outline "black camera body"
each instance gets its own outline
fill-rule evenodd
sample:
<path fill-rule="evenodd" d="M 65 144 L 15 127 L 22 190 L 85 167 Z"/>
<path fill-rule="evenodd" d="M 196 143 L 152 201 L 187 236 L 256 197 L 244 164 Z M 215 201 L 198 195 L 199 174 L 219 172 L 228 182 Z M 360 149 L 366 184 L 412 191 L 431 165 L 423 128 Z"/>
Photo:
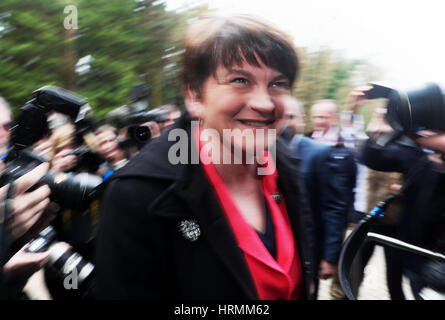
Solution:
<path fill-rule="evenodd" d="M 148 110 L 137 111 L 137 108 L 129 107 L 121 107 L 115 114 L 111 120 L 112 123 L 119 123 L 116 127 L 127 127 L 127 133 L 124 139 L 119 142 L 120 149 L 126 149 L 132 147 L 136 147 L 140 149 L 152 138 L 152 134 L 148 126 L 143 124 L 149 122 L 163 123 L 168 121 L 169 119 L 168 111 L 156 109 L 147 111 Z"/>
<path fill-rule="evenodd" d="M 153 121 L 153 122 L 162 123 L 168 121 L 168 114 L 167 112 L 162 110 L 154 109 L 155 110 L 146 111 L 142 111 L 128 114 L 127 123 L 129 125 L 144 124 L 142 123 Z"/>
<path fill-rule="evenodd" d="M 18 123 L 13 127 L 11 136 L 12 150 L 9 151 L 9 158 L 15 157 L 14 152 L 30 146 L 43 137 L 48 130 L 47 119 L 47 114 L 53 111 L 67 115 L 75 124 L 81 122 L 85 117 L 86 113 L 89 109 L 88 104 L 88 100 L 71 92 L 61 88 L 53 86 L 45 86 L 34 91 L 30 100 L 21 108 L 21 112 Z"/>
<path fill-rule="evenodd" d="M 10 148 L 8 150 L 8 155 L 5 160 L 5 170 L 0 179 L 0 187 L 17 179 L 45 161 L 46 160 L 25 149 L 42 138 L 48 129 L 47 122 L 47 116 L 49 112 L 56 111 L 69 116 L 75 124 L 85 119 L 86 112 L 90 109 L 87 105 L 87 99 L 73 93 L 64 89 L 52 86 L 47 86 L 34 91 L 31 99 L 24 106 L 18 122 L 12 129 Z M 51 199 L 64 207 L 76 209 L 85 209 L 94 198 L 102 181 L 101 178 L 91 174 L 82 174 L 76 175 L 72 174 L 54 175 L 48 172 L 39 182 L 36 186 L 43 183 L 47 183 L 51 190 Z"/>
<path fill-rule="evenodd" d="M 71 168 L 73 172 L 81 171 L 92 172 L 96 172 L 99 168 L 100 164 L 102 164 L 105 160 L 95 152 L 91 150 L 92 149 L 85 145 L 81 145 L 69 153 L 67 155 L 72 155 L 76 157 L 76 164 L 74 168 Z"/>

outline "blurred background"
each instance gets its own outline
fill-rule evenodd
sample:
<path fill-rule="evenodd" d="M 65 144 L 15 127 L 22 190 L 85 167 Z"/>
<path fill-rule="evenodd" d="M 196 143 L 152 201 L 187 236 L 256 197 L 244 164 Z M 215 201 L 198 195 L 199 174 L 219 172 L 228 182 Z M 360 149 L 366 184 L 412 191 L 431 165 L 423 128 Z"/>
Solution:
<path fill-rule="evenodd" d="M 220 0 L 25 0 L 0 0 L 0 95 L 11 103 L 15 116 L 33 91 L 45 85 L 55 85 L 68 89 L 88 98 L 95 117 L 102 119 L 110 111 L 128 103 L 131 87 L 140 84 L 150 85 L 151 91 L 149 102 L 150 108 L 172 103 L 183 109 L 180 74 L 182 45 L 181 40 L 185 26 L 202 13 L 215 10 L 227 12 L 247 12 L 263 16 L 291 34 L 301 54 L 303 69 L 294 93 L 303 103 L 306 109 L 317 99 L 333 99 L 340 105 L 344 104 L 347 94 L 353 87 L 377 80 L 387 80 L 401 87 L 428 81 L 443 82 L 445 44 L 441 33 L 445 28 L 441 1 L 386 1 L 314 0 L 308 1 Z M 361 109 L 366 123 L 373 108 L 379 105 L 379 100 Z M 75 6 L 76 19 L 72 16 L 73 12 L 65 9 Z M 72 27 L 66 27 L 67 18 Z"/>

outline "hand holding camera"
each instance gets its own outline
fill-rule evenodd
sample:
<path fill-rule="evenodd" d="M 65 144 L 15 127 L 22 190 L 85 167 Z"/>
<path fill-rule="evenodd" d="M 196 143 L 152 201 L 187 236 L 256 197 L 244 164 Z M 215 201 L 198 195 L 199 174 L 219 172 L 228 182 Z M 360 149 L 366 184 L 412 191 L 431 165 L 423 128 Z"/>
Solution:
<path fill-rule="evenodd" d="M 16 240 L 22 236 L 42 218 L 42 214 L 49 203 L 50 188 L 46 185 L 43 185 L 31 192 L 26 192 L 32 187 L 47 173 L 49 166 L 47 163 L 43 163 L 19 178 L 13 183 L 13 192 L 10 199 L 6 199 L 6 195 L 9 185 L 4 186 L 0 190 L 0 197 L 5 200 L 5 204 L 9 213 L 8 219 L 5 221 L 7 229 L 12 241 Z"/>
<path fill-rule="evenodd" d="M 59 172 L 66 172 L 70 170 L 75 167 L 76 163 L 77 157 L 70 153 L 74 150 L 70 147 L 66 147 L 58 152 L 59 153 L 55 154 L 52 160 L 52 171 Z"/>
<path fill-rule="evenodd" d="M 354 114 L 356 113 L 358 108 L 365 103 L 368 102 L 368 98 L 366 93 L 372 89 L 373 88 L 370 84 L 365 86 L 361 86 L 353 89 L 349 94 L 346 101 L 346 110 Z"/>
<path fill-rule="evenodd" d="M 27 279 L 40 269 L 47 263 L 49 255 L 49 251 L 35 253 L 26 251 L 27 244 L 16 253 L 7 262 L 3 267 L 3 272 L 7 280 L 11 281 L 23 279 Z"/>

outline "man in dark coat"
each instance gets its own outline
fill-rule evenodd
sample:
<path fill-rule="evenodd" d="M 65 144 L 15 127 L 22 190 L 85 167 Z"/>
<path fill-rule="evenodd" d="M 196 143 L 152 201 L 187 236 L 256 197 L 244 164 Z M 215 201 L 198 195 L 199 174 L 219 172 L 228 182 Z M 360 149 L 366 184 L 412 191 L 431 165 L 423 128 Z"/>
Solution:
<path fill-rule="evenodd" d="M 295 152 L 295 156 L 301 160 L 301 167 L 300 172 L 304 181 L 314 214 L 314 222 L 316 229 L 320 235 L 320 242 L 315 245 L 318 250 L 317 258 L 322 264 L 325 263 L 331 264 L 333 269 L 336 269 L 348 220 L 348 213 L 353 210 L 354 196 L 353 190 L 355 185 L 356 167 L 355 163 L 350 153 L 341 153 L 341 150 L 336 150 L 326 145 L 318 143 L 304 136 L 293 138 L 290 146 Z M 321 265 L 320 276 L 323 280 L 333 275 L 322 267 Z"/>
<path fill-rule="evenodd" d="M 318 277 L 324 280 L 337 275 L 337 266 L 348 221 L 348 213 L 353 210 L 355 181 L 357 169 L 351 153 L 342 148 L 337 148 L 317 142 L 303 135 L 305 121 L 302 107 L 296 99 L 290 97 L 286 106 L 285 118 L 293 120 L 288 120 L 287 127 L 294 130 L 287 129 L 283 132 L 293 131 L 295 134 L 288 143 L 294 157 L 301 160 L 300 167 L 300 174 L 307 193 L 314 220 L 314 226 L 316 237 L 314 256 L 318 270 Z"/>
<path fill-rule="evenodd" d="M 364 163 L 373 169 L 383 171 L 394 171 L 403 173 L 404 179 L 404 190 L 402 194 L 402 199 L 404 208 L 402 218 L 396 236 L 400 240 L 419 246 L 437 250 L 445 250 L 438 240 L 438 236 L 443 234 L 445 203 L 443 195 L 445 188 L 445 176 L 443 172 L 444 164 L 429 160 L 428 154 L 424 152 L 420 146 L 424 139 L 418 139 L 417 143 L 404 136 L 398 138 L 384 143 L 378 142 L 384 140 L 385 136 L 369 140 L 365 146 L 362 157 Z M 403 253 L 403 265 L 405 274 L 409 277 L 415 298 L 422 299 L 421 291 L 428 286 L 423 276 L 424 269 L 429 260 L 414 254 Z"/>
<path fill-rule="evenodd" d="M 96 296 L 101 299 L 150 298 L 173 299 L 258 299 L 258 295 L 244 258 L 215 194 L 199 164 L 171 164 L 168 160 L 169 149 L 177 142 L 168 140 L 169 132 L 176 129 L 186 129 L 190 138 L 190 117 L 185 113 L 177 122 L 157 139 L 149 144 L 125 167 L 112 177 L 102 202 L 100 227 L 97 239 L 96 264 L 97 281 L 96 286 Z M 303 297 L 309 298 L 312 280 L 313 264 L 311 253 L 314 249 L 310 230 L 312 218 L 303 209 L 296 164 L 291 158 L 285 145 L 278 140 L 276 164 L 279 177 L 278 183 L 283 193 L 291 225 L 300 256 L 304 278 Z M 196 238 L 192 241 L 180 226 L 185 224 L 193 227 Z"/>

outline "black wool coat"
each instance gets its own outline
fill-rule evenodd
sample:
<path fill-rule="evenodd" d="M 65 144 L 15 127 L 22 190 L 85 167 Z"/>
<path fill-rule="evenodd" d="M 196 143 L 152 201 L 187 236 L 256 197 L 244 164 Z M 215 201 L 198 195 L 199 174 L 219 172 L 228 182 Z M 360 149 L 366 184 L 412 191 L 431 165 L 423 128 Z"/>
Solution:
<path fill-rule="evenodd" d="M 128 299 L 139 298 L 205 300 L 239 299 L 246 300 L 259 299 L 242 252 L 238 245 L 216 195 L 199 164 L 171 164 L 168 160 L 168 151 L 177 141 L 168 141 L 168 133 L 176 128 L 186 129 L 190 140 L 190 117 L 185 113 L 171 128 L 149 144 L 133 159 L 113 176 L 107 187 L 101 203 L 100 221 L 95 256 L 96 273 L 95 294 L 98 299 Z M 301 259 L 304 279 L 304 299 L 313 298 L 309 292 L 313 282 L 312 233 L 312 222 L 310 212 L 306 212 L 299 186 L 296 162 L 284 151 L 285 145 L 278 141 L 276 163 L 279 176 L 278 185 L 284 196 L 292 228 Z M 178 225 L 184 220 L 194 220 L 199 226 L 201 234 L 195 242 L 185 238 Z"/>

